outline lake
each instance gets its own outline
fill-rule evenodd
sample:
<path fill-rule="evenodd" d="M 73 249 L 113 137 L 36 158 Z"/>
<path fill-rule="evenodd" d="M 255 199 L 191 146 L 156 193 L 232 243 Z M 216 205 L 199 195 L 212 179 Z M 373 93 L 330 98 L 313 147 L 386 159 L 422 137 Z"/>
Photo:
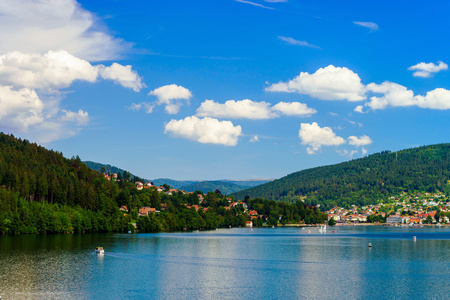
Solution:
<path fill-rule="evenodd" d="M 0 295 L 2 300 L 11 299 L 282 299 L 330 299 L 335 298 L 358 299 L 448 299 L 450 295 L 450 228 L 412 228 L 369 226 L 328 227 L 327 234 L 320 234 L 317 228 L 253 228 L 220 229 L 215 231 L 145 234 L 42 235 L 0 236 Z M 103 246 L 106 252 L 103 256 L 94 254 L 95 246 Z"/>

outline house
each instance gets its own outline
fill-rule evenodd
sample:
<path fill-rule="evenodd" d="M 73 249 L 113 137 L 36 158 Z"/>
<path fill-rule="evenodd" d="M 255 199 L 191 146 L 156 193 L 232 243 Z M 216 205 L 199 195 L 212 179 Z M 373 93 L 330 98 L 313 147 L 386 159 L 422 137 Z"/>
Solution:
<path fill-rule="evenodd" d="M 251 210 L 251 212 L 250 210 L 248 214 L 251 215 L 258 215 L 257 211 L 255 210 Z"/>
<path fill-rule="evenodd" d="M 253 227 L 253 222 L 251 221 L 246 221 L 246 227 Z"/>
<path fill-rule="evenodd" d="M 118 209 L 121 211 L 128 212 L 128 210 L 127 206 L 122 206 Z"/>
<path fill-rule="evenodd" d="M 148 216 L 149 213 L 156 213 L 156 208 L 144 207 L 143 207 L 139 209 L 139 216 Z"/>
<path fill-rule="evenodd" d="M 389 216 L 386 220 L 386 223 L 392 224 L 395 223 L 402 223 L 402 217 L 398 215 L 391 215 L 393 216 Z"/>

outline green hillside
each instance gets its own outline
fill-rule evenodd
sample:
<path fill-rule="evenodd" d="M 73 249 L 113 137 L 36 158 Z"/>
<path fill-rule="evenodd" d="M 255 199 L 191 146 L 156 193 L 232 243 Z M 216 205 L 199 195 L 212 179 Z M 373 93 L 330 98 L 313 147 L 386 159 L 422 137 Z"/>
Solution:
<path fill-rule="evenodd" d="M 232 194 L 238 199 L 243 199 L 247 194 L 251 198 L 259 197 L 267 199 L 288 201 L 289 202 L 304 199 L 305 203 L 314 205 L 321 204 L 323 208 L 332 207 L 336 205 L 343 206 L 354 204 L 365 205 L 374 203 L 391 195 L 396 195 L 403 191 L 408 192 L 433 192 L 439 190 L 450 194 L 450 187 L 447 183 L 450 178 L 450 144 L 440 144 L 436 145 L 426 146 L 394 152 L 386 151 L 358 159 L 334 165 L 314 168 L 297 172 L 271 182 Z"/>
<path fill-rule="evenodd" d="M 309 224 L 320 223 L 326 220 L 327 216 L 316 209 L 301 202 L 291 204 L 255 199 L 247 201 L 248 209 L 257 211 L 258 218 L 253 220 L 246 209 L 241 205 L 231 208 L 227 197 L 220 193 L 210 192 L 199 197 L 196 193 L 187 194 L 182 192 L 170 194 L 158 191 L 154 188 L 138 190 L 128 175 L 121 180 L 107 180 L 104 175 L 82 163 L 79 157 L 65 158 L 62 154 L 0 132 L 0 234 L 25 234 L 116 232 L 136 231 L 143 232 L 174 231 L 224 228 L 245 226 L 247 221 L 252 220 L 255 226 L 272 225 L 303 222 Z M 199 198 L 203 199 L 201 204 Z"/>
<path fill-rule="evenodd" d="M 239 185 L 229 182 L 221 181 L 201 181 L 203 182 L 198 182 L 182 187 L 181 188 L 181 189 L 187 191 L 185 192 L 190 192 L 201 191 L 205 193 L 212 191 L 214 191 L 218 189 L 223 194 L 230 194 L 250 187 L 248 187 L 243 186 Z"/>

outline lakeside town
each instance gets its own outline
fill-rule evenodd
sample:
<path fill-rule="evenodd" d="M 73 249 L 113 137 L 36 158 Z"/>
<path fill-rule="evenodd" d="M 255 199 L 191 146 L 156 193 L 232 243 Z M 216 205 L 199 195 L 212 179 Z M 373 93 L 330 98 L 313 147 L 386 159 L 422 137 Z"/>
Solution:
<path fill-rule="evenodd" d="M 410 226 L 428 224 L 434 224 L 438 226 L 450 224 L 450 198 L 441 192 L 433 193 L 426 192 L 422 193 L 408 193 L 404 192 L 396 196 L 391 196 L 384 200 L 380 199 L 378 204 L 368 205 L 360 207 L 354 204 L 346 208 L 337 206 L 324 212 L 328 215 L 328 224 L 337 225 L 378 224 L 382 223 L 389 224 L 399 224 Z M 261 219 L 264 225 L 266 221 L 263 215 L 258 213 L 256 209 L 249 209 L 245 201 L 234 201 L 234 197 L 227 197 L 229 206 L 224 206 L 224 209 L 229 210 L 238 206 L 242 208 L 241 213 L 247 215 L 250 220 L 246 222 L 246 226 L 253 226 L 255 219 Z M 152 182 L 145 182 L 137 181 L 135 184 L 137 190 L 154 189 L 160 193 L 168 195 L 172 195 L 180 193 L 185 195 L 194 193 L 172 188 L 167 185 L 161 186 L 154 186 Z M 207 211 L 209 207 L 202 207 L 203 200 L 206 195 L 202 193 L 196 193 L 199 201 L 197 205 L 193 205 L 185 204 L 188 209 Z M 159 213 L 160 211 L 155 208 L 147 207 L 141 207 L 139 210 L 139 216 L 145 216 L 151 213 Z M 109 180 L 120 181 L 115 173 L 104 174 L 105 178 Z M 128 207 L 122 206 L 119 210 L 126 212 Z M 165 211 L 165 203 L 161 203 L 161 210 Z M 295 225 L 290 223 L 283 224 L 279 223 L 278 225 Z M 283 218 L 280 214 L 279 222 Z M 318 210 L 321 205 L 317 205 Z"/>
<path fill-rule="evenodd" d="M 381 201 L 375 205 L 368 205 L 360 207 L 353 205 L 349 208 L 335 207 L 327 211 L 328 216 L 328 220 L 333 219 L 338 224 L 380 223 L 412 225 L 429 224 L 435 224 L 440 225 L 449 224 L 450 208 L 449 198 L 442 192 L 432 193 L 424 192 L 426 193 L 403 193 L 397 196 L 390 196 L 387 200 Z"/>

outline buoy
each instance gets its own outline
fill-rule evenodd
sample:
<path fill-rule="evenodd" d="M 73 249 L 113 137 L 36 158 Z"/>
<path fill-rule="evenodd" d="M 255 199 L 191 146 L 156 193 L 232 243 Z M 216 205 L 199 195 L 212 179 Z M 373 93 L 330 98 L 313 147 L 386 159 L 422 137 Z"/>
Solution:
<path fill-rule="evenodd" d="M 413 241 L 416 241 L 416 236 L 413 236 Z"/>
<path fill-rule="evenodd" d="M 307 233 L 308 233 L 309 235 L 310 231 L 309 229 Z"/>
<path fill-rule="evenodd" d="M 368 247 L 371 248 L 372 246 L 371 242 L 370 244 L 369 242 Z"/>

